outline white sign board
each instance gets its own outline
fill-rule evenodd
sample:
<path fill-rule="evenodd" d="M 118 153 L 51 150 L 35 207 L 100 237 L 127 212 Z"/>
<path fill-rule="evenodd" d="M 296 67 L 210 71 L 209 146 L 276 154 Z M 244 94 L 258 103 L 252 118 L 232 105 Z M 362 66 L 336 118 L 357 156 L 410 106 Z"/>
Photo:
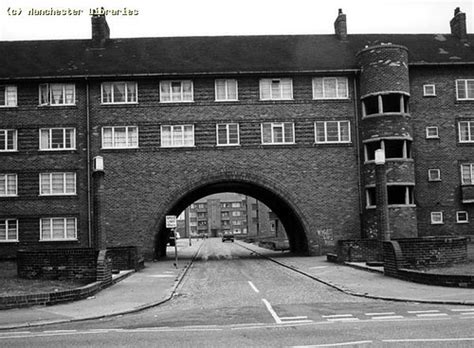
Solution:
<path fill-rule="evenodd" d="M 166 228 L 176 228 L 177 226 L 177 217 L 174 215 L 166 215 Z"/>

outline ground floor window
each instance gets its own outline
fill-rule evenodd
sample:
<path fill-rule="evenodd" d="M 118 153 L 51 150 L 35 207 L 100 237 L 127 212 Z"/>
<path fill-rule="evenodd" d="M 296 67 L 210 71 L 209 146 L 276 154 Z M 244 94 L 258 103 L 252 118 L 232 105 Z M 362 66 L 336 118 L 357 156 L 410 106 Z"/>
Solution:
<path fill-rule="evenodd" d="M 40 219 L 40 240 L 42 241 L 73 240 L 77 239 L 77 222 L 76 218 L 72 218 L 68 217 L 67 218 L 60 217 L 56 218 L 44 218 Z"/>
<path fill-rule="evenodd" d="M 18 220 L 14 219 L 0 219 L 0 242 L 14 242 L 18 241 Z"/>

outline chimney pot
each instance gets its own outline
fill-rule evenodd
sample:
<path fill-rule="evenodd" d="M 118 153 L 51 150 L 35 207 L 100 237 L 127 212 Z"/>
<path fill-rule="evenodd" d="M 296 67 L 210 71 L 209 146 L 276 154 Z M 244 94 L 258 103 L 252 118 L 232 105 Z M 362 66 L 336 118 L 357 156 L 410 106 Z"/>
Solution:
<path fill-rule="evenodd" d="M 92 39 L 94 42 L 102 44 L 103 43 L 107 40 L 110 39 L 110 30 L 106 20 L 106 18 L 104 14 L 95 14 L 91 16 Z"/>
<path fill-rule="evenodd" d="M 346 16 L 343 12 L 342 9 L 338 9 L 338 16 L 335 21 L 334 23 L 335 33 L 339 40 L 344 41 L 347 39 L 347 31 Z"/>
<path fill-rule="evenodd" d="M 457 7 L 454 12 L 454 16 L 451 20 L 450 22 L 451 34 L 455 36 L 460 40 L 464 42 L 467 41 L 467 35 L 466 18 L 466 14 L 462 12 L 461 11 L 459 7 Z"/>

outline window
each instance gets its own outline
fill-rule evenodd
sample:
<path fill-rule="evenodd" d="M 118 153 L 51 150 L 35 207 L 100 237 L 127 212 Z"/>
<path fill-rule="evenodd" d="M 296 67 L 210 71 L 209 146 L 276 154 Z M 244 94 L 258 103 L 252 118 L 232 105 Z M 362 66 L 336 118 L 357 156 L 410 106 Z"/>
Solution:
<path fill-rule="evenodd" d="M 468 217 L 468 212 L 464 211 L 457 211 L 456 214 L 456 222 L 459 223 L 467 223 L 469 222 Z"/>
<path fill-rule="evenodd" d="M 414 187 L 406 185 L 387 185 L 387 201 L 388 205 L 414 205 Z M 366 208 L 374 208 L 376 205 L 376 187 L 366 187 Z"/>
<path fill-rule="evenodd" d="M 66 150 L 75 149 L 75 128 L 50 128 L 48 129 L 40 129 L 40 150 Z"/>
<path fill-rule="evenodd" d="M 238 95 L 237 80 L 233 79 L 216 79 L 215 82 L 215 95 L 216 101 L 238 101 Z"/>
<path fill-rule="evenodd" d="M 459 142 L 474 142 L 474 121 L 461 121 L 458 123 L 459 131 Z"/>
<path fill-rule="evenodd" d="M 194 125 L 175 125 L 173 126 L 168 125 L 164 126 L 161 126 L 161 147 L 190 147 L 194 146 Z"/>
<path fill-rule="evenodd" d="M 408 113 L 408 104 L 409 98 L 407 95 L 399 93 L 389 93 L 387 94 L 373 95 L 362 98 L 362 113 L 363 117 L 374 114 L 391 113 Z"/>
<path fill-rule="evenodd" d="M 124 127 L 102 127 L 102 149 L 133 148 L 138 148 L 138 127 L 134 126 L 128 126 Z"/>
<path fill-rule="evenodd" d="M 239 208 L 241 207 L 241 203 L 239 202 L 233 202 L 231 205 L 232 208 Z"/>
<path fill-rule="evenodd" d="M 241 212 L 239 211 L 233 211 L 232 214 L 232 216 L 236 217 L 241 216 Z"/>
<path fill-rule="evenodd" d="M 435 85 L 433 84 L 426 84 L 424 85 L 423 86 L 423 96 L 436 96 L 436 92 Z"/>
<path fill-rule="evenodd" d="M 237 228 L 233 229 L 233 234 L 241 234 L 241 229 Z"/>
<path fill-rule="evenodd" d="M 0 174 L 0 197 L 18 196 L 17 195 L 17 175 L 15 174 Z"/>
<path fill-rule="evenodd" d="M 438 129 L 438 127 L 434 126 L 428 126 L 430 127 L 426 127 L 426 139 L 435 139 L 439 138 Z"/>
<path fill-rule="evenodd" d="M 39 84 L 39 105 L 75 105 L 75 84 L 64 84 L 56 83 L 54 84 Z"/>
<path fill-rule="evenodd" d="M 457 100 L 474 100 L 474 79 L 459 79 L 461 80 L 456 80 L 456 92 Z"/>
<path fill-rule="evenodd" d="M 128 103 L 137 103 L 137 82 L 104 82 L 101 86 L 101 95 L 103 104 Z"/>
<path fill-rule="evenodd" d="M 289 100 L 293 99 L 292 82 L 292 78 L 283 78 L 279 79 L 260 79 L 260 100 Z"/>
<path fill-rule="evenodd" d="M 441 181 L 440 173 L 440 169 L 429 169 L 428 172 L 428 180 L 431 181 Z"/>
<path fill-rule="evenodd" d="M 375 152 L 378 148 L 384 150 L 386 160 L 401 159 L 411 159 L 411 141 L 407 140 L 399 139 L 384 139 L 382 140 L 371 141 L 365 143 L 364 146 L 365 161 L 370 161 L 375 160 Z"/>
<path fill-rule="evenodd" d="M 77 222 L 76 218 L 61 218 L 44 218 L 40 219 L 40 240 L 43 241 L 68 240 L 73 240 L 77 239 Z"/>
<path fill-rule="evenodd" d="M 462 164 L 461 167 L 461 181 L 463 185 L 473 185 L 474 183 L 474 163 L 470 163 L 472 164 Z"/>
<path fill-rule="evenodd" d="M 160 81 L 160 102 L 193 102 L 193 86 L 192 81 L 188 80 L 181 81 Z"/>
<path fill-rule="evenodd" d="M 319 121 L 315 123 L 315 135 L 316 143 L 350 143 L 350 123 L 347 121 Z"/>
<path fill-rule="evenodd" d="M 241 221 L 237 220 L 232 220 L 232 225 L 239 226 L 237 225 L 241 225 Z"/>
<path fill-rule="evenodd" d="M 40 195 L 72 195 L 76 194 L 76 173 L 72 172 L 58 172 L 56 173 L 40 173 L 39 177 L 40 183 Z"/>
<path fill-rule="evenodd" d="M 0 152 L 12 151 L 16 151 L 17 149 L 17 132 L 16 130 L 6 129 L 0 129 Z"/>
<path fill-rule="evenodd" d="M 263 123 L 261 127 L 262 135 L 262 144 L 294 144 L 294 124 L 289 122 L 284 123 Z"/>
<path fill-rule="evenodd" d="M 228 145 L 239 145 L 239 125 L 235 123 L 232 123 L 228 124 L 218 124 L 216 125 L 217 139 L 217 145 L 223 146 Z"/>
<path fill-rule="evenodd" d="M 347 78 L 343 77 L 329 77 L 325 78 L 313 78 L 313 99 L 348 99 L 348 82 Z"/>
<path fill-rule="evenodd" d="M 442 224 L 444 223 L 443 218 L 443 212 L 431 212 L 431 224 Z"/>
<path fill-rule="evenodd" d="M 0 219 L 0 242 L 17 242 L 18 240 L 18 220 L 14 219 Z"/>
<path fill-rule="evenodd" d="M 17 87 L 15 86 L 0 86 L 0 107 L 16 107 L 17 105 Z"/>

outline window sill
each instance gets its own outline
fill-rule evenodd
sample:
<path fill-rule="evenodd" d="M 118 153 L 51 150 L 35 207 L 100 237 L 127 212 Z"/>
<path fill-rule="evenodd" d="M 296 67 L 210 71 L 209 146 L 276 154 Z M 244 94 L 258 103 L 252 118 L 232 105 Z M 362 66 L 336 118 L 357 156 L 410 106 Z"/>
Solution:
<path fill-rule="evenodd" d="M 385 160 L 387 165 L 387 162 L 414 162 L 414 159 L 412 158 L 386 158 Z M 375 160 L 367 160 L 369 161 L 364 161 L 364 164 L 375 164 Z"/>
<path fill-rule="evenodd" d="M 0 198 L 15 198 L 19 197 L 19 195 L 0 195 Z"/>
<path fill-rule="evenodd" d="M 128 150 L 139 149 L 138 145 L 133 147 L 101 147 L 101 150 Z"/>
<path fill-rule="evenodd" d="M 469 221 L 456 221 L 456 224 L 469 224 Z"/>
<path fill-rule="evenodd" d="M 239 144 L 216 144 L 216 147 L 220 148 L 223 147 L 241 147 L 241 146 L 240 142 Z"/>
<path fill-rule="evenodd" d="M 439 179 L 429 179 L 428 182 L 440 182 L 443 180 Z"/>
<path fill-rule="evenodd" d="M 0 153 L 17 153 L 20 151 L 16 150 L 0 150 Z"/>
<path fill-rule="evenodd" d="M 444 222 L 432 222 L 429 224 L 434 225 L 444 225 Z"/>
<path fill-rule="evenodd" d="M 3 242 L 4 243 L 8 244 L 19 243 L 19 240 L 0 240 L 0 246 Z"/>
<path fill-rule="evenodd" d="M 194 103 L 194 100 L 184 101 L 164 101 L 160 100 L 160 103 L 163 104 L 190 104 Z"/>
<path fill-rule="evenodd" d="M 75 104 L 39 104 L 38 106 L 39 108 L 56 107 L 74 107 L 78 105 L 74 103 Z"/>
<path fill-rule="evenodd" d="M 227 102 L 232 103 L 239 102 L 239 100 L 237 99 L 229 99 L 227 100 L 215 100 L 216 103 L 223 103 Z"/>
<path fill-rule="evenodd" d="M 77 193 L 72 193 L 70 194 L 39 194 L 38 197 L 77 197 Z"/>
<path fill-rule="evenodd" d="M 368 119 L 377 117 L 396 116 L 402 116 L 407 117 L 405 116 L 410 116 L 410 113 L 404 112 L 388 112 L 384 113 L 378 113 L 366 115 L 362 116 L 362 119 Z"/>
<path fill-rule="evenodd" d="M 52 152 L 69 151 L 75 151 L 78 149 L 74 148 L 62 148 L 60 149 L 40 149 L 37 151 L 42 152 Z"/>
<path fill-rule="evenodd" d="M 424 138 L 428 140 L 433 140 L 440 139 L 440 137 L 438 136 L 432 136 Z"/>
<path fill-rule="evenodd" d="M 101 102 L 101 106 L 124 106 L 133 105 L 137 105 L 140 103 L 136 102 L 117 102 L 105 103 Z"/>
<path fill-rule="evenodd" d="M 18 108 L 18 105 L 13 105 L 15 106 L 11 105 L 0 105 L 0 109 L 16 108 Z"/>
<path fill-rule="evenodd" d="M 74 239 L 55 239 L 41 240 L 40 238 L 39 242 L 76 242 L 79 240 L 76 238 Z"/>
<path fill-rule="evenodd" d="M 189 148 L 187 149 L 191 148 L 195 148 L 196 147 L 195 145 L 179 146 L 165 146 L 161 145 L 160 148 L 165 149 L 174 149 Z"/>
<path fill-rule="evenodd" d="M 389 210 L 391 208 L 414 208 L 417 206 L 414 204 L 392 204 L 388 205 Z M 372 206 L 366 206 L 366 209 L 369 210 L 375 210 L 376 208 L 376 206 L 374 205 Z"/>

